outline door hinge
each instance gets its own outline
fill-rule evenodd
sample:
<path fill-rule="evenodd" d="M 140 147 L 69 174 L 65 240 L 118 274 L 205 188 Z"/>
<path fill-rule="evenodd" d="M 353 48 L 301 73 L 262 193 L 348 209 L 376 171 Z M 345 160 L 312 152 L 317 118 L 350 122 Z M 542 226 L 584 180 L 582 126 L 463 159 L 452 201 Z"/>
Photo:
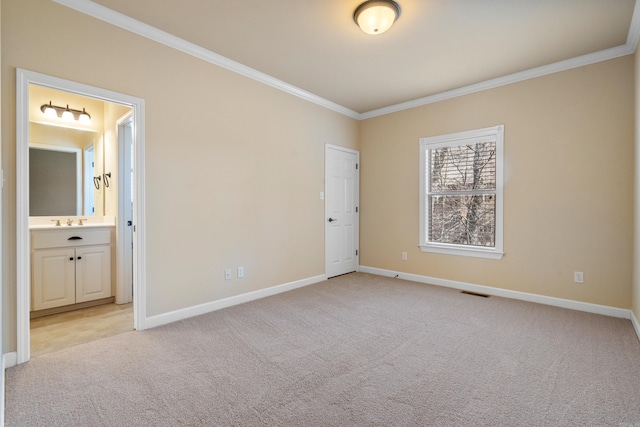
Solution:
<path fill-rule="evenodd" d="M 358 256 L 358 250 L 355 250 L 355 255 Z"/>
<path fill-rule="evenodd" d="M 358 208 L 356 205 L 355 210 L 355 212 L 358 213 Z"/>
<path fill-rule="evenodd" d="M 355 167 L 355 169 L 358 170 L 358 165 L 356 162 Z"/>

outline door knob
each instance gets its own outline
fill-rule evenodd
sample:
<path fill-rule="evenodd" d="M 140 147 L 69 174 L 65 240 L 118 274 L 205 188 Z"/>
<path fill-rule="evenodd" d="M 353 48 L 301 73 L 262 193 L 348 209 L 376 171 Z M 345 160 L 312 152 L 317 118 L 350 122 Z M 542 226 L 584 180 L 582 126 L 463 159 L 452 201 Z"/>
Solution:
<path fill-rule="evenodd" d="M 334 219 L 330 217 L 328 220 L 328 222 L 333 222 L 338 220 L 336 219 Z"/>

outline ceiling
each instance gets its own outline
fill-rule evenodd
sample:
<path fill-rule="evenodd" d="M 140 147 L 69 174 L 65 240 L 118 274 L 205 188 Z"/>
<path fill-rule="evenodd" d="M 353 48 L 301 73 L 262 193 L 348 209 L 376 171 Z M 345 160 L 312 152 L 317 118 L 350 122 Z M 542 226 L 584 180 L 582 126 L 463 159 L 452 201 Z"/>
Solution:
<path fill-rule="evenodd" d="M 398 0 L 402 9 L 401 17 L 387 33 L 375 36 L 365 34 L 353 23 L 353 11 L 364 0 L 135 0 L 93 0 L 98 4 L 251 68 L 349 110 L 357 115 L 424 98 L 588 55 L 591 62 L 634 53 L 638 35 L 638 17 L 633 21 L 635 0 Z"/>

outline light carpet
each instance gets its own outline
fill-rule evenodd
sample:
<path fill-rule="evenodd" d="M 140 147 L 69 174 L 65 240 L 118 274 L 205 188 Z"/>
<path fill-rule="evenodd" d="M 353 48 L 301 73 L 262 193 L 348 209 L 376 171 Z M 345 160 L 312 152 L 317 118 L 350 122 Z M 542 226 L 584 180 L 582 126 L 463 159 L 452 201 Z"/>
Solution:
<path fill-rule="evenodd" d="M 307 287 L 145 331 L 127 333 L 34 358 L 29 362 L 6 371 L 6 426 L 425 426 L 429 425 L 474 426 L 609 425 L 640 426 L 640 344 L 629 320 L 586 313 L 496 297 L 482 298 L 443 288 L 356 272 Z"/>

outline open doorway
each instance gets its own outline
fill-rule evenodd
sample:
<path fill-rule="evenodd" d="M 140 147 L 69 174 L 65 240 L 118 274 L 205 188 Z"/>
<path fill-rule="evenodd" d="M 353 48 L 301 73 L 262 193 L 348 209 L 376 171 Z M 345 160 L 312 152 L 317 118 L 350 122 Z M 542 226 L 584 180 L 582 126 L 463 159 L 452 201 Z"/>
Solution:
<path fill-rule="evenodd" d="M 144 329 L 145 310 L 143 218 L 143 184 L 144 149 L 143 112 L 144 103 L 141 99 L 32 72 L 17 69 L 17 196 L 17 363 L 27 362 L 31 355 L 31 319 L 36 305 L 40 314 L 52 315 L 45 310 L 71 312 L 81 310 L 97 310 L 115 302 L 120 303 L 115 315 L 129 305 L 129 330 Z M 30 214 L 29 146 L 35 134 L 46 139 L 47 123 L 39 123 L 38 129 L 32 125 L 34 121 L 41 121 L 47 104 L 62 104 L 79 112 L 87 107 L 67 105 L 66 98 L 94 105 L 94 118 L 104 126 L 91 129 L 81 128 L 72 119 L 66 124 L 55 123 L 58 139 L 68 140 L 79 135 L 82 153 L 87 155 L 85 165 L 93 157 L 91 165 L 78 174 L 83 184 L 77 193 L 82 205 L 76 212 L 62 212 L 34 217 Z M 34 101 L 31 94 L 43 92 L 60 100 Z M 123 144 L 127 139 L 120 138 L 119 132 L 128 131 L 128 155 Z M 124 162 L 129 162 L 129 174 L 122 173 Z M 125 238 L 128 224 L 132 231 L 127 244 Z M 125 196 L 129 201 L 126 208 L 122 206 Z M 127 118 L 125 128 L 121 127 L 123 117 Z M 87 136 L 80 131 L 93 132 Z M 49 287 L 43 288 L 43 279 Z M 93 197 L 81 197 L 90 193 Z M 120 294 L 126 288 L 127 295 Z"/>

